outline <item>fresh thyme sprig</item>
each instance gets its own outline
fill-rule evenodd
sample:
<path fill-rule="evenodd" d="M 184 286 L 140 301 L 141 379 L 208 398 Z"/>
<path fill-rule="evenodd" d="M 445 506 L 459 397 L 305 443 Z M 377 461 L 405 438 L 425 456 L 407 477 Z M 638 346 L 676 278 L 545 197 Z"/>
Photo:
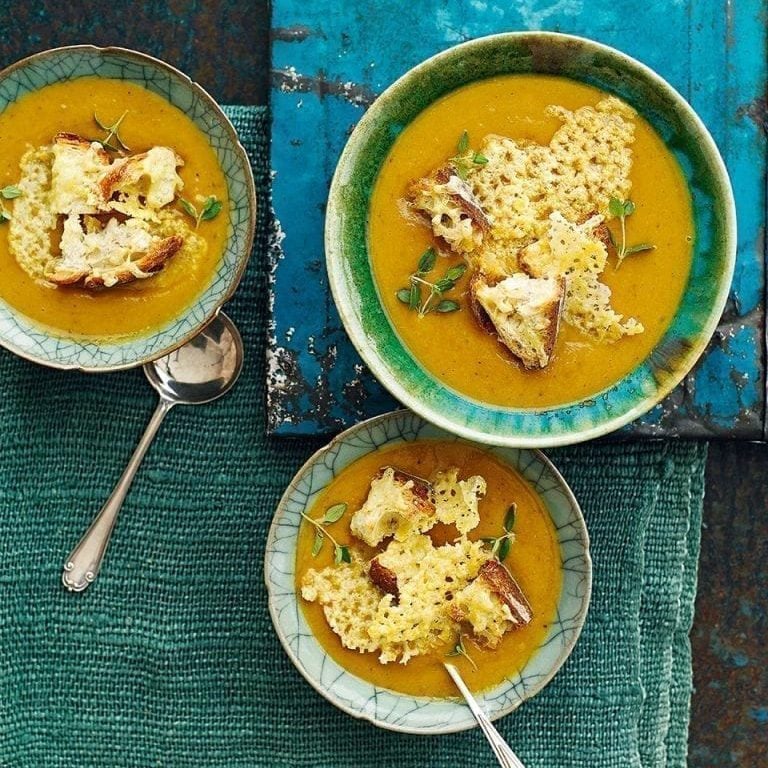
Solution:
<path fill-rule="evenodd" d="M 334 547 L 334 560 L 335 564 L 339 564 L 343 562 L 351 563 L 351 555 L 348 546 L 339 544 L 337 540 L 331 535 L 326 526 L 334 523 L 341 519 L 346 511 L 347 507 L 347 503 L 338 503 L 328 508 L 320 520 L 316 520 L 310 517 L 303 512 L 299 512 L 302 517 L 315 527 L 315 536 L 311 552 L 312 557 L 316 557 L 322 549 L 326 537 L 330 540 Z"/>
<path fill-rule="evenodd" d="M 470 169 L 475 165 L 484 165 L 488 163 L 488 158 L 481 153 L 471 150 L 468 131 L 464 130 L 459 139 L 456 148 L 457 154 L 453 157 L 449 161 L 454 168 L 461 179 L 466 181 Z"/>
<path fill-rule="evenodd" d="M 20 196 L 22 192 L 20 188 L 14 185 L 8 185 L 0 190 L 0 195 L 3 199 L 8 200 L 14 199 Z M 0 224 L 10 221 L 11 217 L 10 213 L 0 201 Z"/>
<path fill-rule="evenodd" d="M 130 151 L 130 149 L 124 142 L 120 136 L 119 132 L 121 124 L 128 113 L 126 109 L 113 125 L 107 125 L 102 122 L 94 111 L 93 118 L 99 128 L 107 133 L 106 138 L 97 141 L 104 147 L 114 152 L 119 152 L 120 149 Z M 113 138 L 117 142 L 117 146 L 112 143 Z"/>
<path fill-rule="evenodd" d="M 452 651 L 446 654 L 447 657 L 463 656 L 471 664 L 475 671 L 479 671 L 477 665 L 468 653 L 465 647 L 463 635 L 459 634 L 458 640 Z"/>
<path fill-rule="evenodd" d="M 509 553 L 511 545 L 511 541 L 514 537 L 513 529 L 515 523 L 517 507 L 515 503 L 512 503 L 509 508 L 505 516 L 503 524 L 504 532 L 500 537 L 489 537 L 483 538 L 483 541 L 491 545 L 491 552 L 501 563 L 505 560 Z"/>
<path fill-rule="evenodd" d="M 433 282 L 425 278 L 435 267 L 437 255 L 433 248 L 429 248 L 423 253 L 418 262 L 416 271 L 409 276 L 409 287 L 399 289 L 396 293 L 398 300 L 407 305 L 410 309 L 418 311 L 419 318 L 434 310 L 440 313 L 449 313 L 459 310 L 460 306 L 456 300 L 443 298 L 435 304 L 435 299 L 442 296 L 454 288 L 467 269 L 467 265 L 463 262 L 448 268 L 442 277 Z M 426 288 L 428 292 L 426 297 L 422 302 L 422 288 Z"/>
<path fill-rule="evenodd" d="M 618 260 L 616 269 L 620 266 L 626 256 L 632 254 L 644 251 L 655 249 L 655 245 L 647 243 L 641 243 L 631 246 L 627 246 L 626 237 L 626 220 L 635 210 L 635 204 L 629 199 L 623 201 L 614 197 L 609 200 L 609 211 L 612 216 L 619 219 L 621 230 L 621 240 L 620 245 L 616 243 L 610 229 L 608 230 L 610 239 L 612 244 L 616 250 Z"/>
<path fill-rule="evenodd" d="M 195 220 L 197 229 L 202 221 L 207 221 L 216 217 L 222 209 L 222 203 L 215 196 L 211 195 L 205 199 L 199 211 L 193 203 L 184 198 L 179 197 L 179 204 L 184 211 L 186 213 Z"/>

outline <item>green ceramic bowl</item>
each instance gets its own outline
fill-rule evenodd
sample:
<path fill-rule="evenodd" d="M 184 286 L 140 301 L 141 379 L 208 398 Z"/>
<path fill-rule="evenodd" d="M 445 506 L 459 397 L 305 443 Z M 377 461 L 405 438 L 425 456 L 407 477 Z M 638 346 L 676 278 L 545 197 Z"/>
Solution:
<path fill-rule="evenodd" d="M 44 51 L 17 62 L 0 72 L 0 111 L 26 94 L 51 84 L 87 76 L 95 76 L 134 82 L 159 95 L 184 112 L 208 138 L 218 158 L 228 186 L 229 209 L 219 215 L 227 215 L 230 223 L 227 242 L 210 283 L 186 310 L 161 327 L 117 342 L 66 337 L 29 319 L 0 299 L 0 345 L 25 358 L 47 366 L 96 372 L 134 367 L 167 354 L 197 334 L 215 315 L 235 290 L 243 273 L 252 248 L 256 219 L 256 195 L 250 164 L 233 126 L 212 97 L 184 74 L 167 64 L 142 53 L 117 47 L 101 48 L 79 45 Z"/>
<path fill-rule="evenodd" d="M 556 446 L 592 439 L 618 428 L 649 410 L 682 380 L 704 350 L 723 311 L 733 272 L 736 247 L 735 203 L 726 170 L 710 134 L 690 106 L 667 82 L 641 63 L 612 48 L 581 38 L 549 32 L 500 34 L 471 41 L 434 56 L 405 74 L 376 100 L 355 129 L 339 161 L 330 189 L 325 234 L 327 263 L 334 299 L 348 334 L 371 371 L 396 398 L 428 420 L 452 432 L 485 443 L 519 446 Z M 367 221 L 369 200 L 379 169 L 400 132 L 427 106 L 456 88 L 494 75 L 533 73 L 563 76 L 595 86 L 628 102 L 656 129 L 678 161 L 690 187 L 696 233 L 692 268 L 681 303 L 664 337 L 641 364 L 611 387 L 589 398 L 562 406 L 538 409 L 511 409 L 478 402 L 442 385 L 415 360 L 396 334 L 382 306 L 373 277 L 367 249 Z"/>

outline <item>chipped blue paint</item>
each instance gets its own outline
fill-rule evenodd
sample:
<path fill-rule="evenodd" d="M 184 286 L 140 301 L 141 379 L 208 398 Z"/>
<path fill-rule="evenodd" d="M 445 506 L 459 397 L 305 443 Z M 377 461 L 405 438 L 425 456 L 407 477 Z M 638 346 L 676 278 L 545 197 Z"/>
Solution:
<path fill-rule="evenodd" d="M 753 707 L 748 710 L 749 717 L 761 725 L 768 725 L 768 706 L 762 706 L 760 707 Z"/>
<path fill-rule="evenodd" d="M 759 407 L 763 392 L 764 382 L 753 377 L 750 362 L 759 357 L 763 334 L 757 329 L 746 326 L 738 330 L 730 337 L 718 338 L 707 356 L 699 364 L 694 381 L 693 406 L 696 411 L 706 416 L 710 423 L 725 428 L 737 422 L 744 409 L 755 409 Z M 728 386 L 723 386 L 723 375 L 728 375 Z"/>
<path fill-rule="evenodd" d="M 710 3 L 644 2 L 641 14 L 630 0 L 521 0 L 510 7 L 483 0 L 452 0 L 405 4 L 392 0 L 362 6 L 350 3 L 347 14 L 330 2 L 301 3 L 296 0 L 278 0 L 274 5 L 273 82 L 273 129 L 274 205 L 285 235 L 274 276 L 274 310 L 269 371 L 270 429 L 282 435 L 330 432 L 395 405 L 361 365 L 342 328 L 328 292 L 322 238 L 324 204 L 331 175 L 347 136 L 371 100 L 397 77 L 427 56 L 470 38 L 501 31 L 542 28 L 583 35 L 617 47 L 654 68 L 691 102 L 711 131 L 722 152 L 733 181 L 739 224 L 739 247 L 732 293 L 721 326 L 701 364 L 668 399 L 623 431 L 629 435 L 721 436 L 760 440 L 764 434 L 765 391 L 764 242 L 765 216 L 765 113 L 766 49 L 761 0 L 720 0 Z"/>

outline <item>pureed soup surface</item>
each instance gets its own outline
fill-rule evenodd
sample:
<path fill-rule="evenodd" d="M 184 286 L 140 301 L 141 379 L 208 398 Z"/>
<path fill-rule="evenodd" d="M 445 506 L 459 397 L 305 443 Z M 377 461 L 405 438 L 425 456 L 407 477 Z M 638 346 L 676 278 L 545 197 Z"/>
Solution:
<path fill-rule="evenodd" d="M 213 220 L 201 223 L 198 232 L 207 242 L 206 252 L 195 259 L 171 258 L 163 270 L 151 277 L 107 289 L 95 291 L 72 287 L 56 287 L 34 280 L 22 270 L 8 249 L 8 226 L 0 226 L 0 297 L 29 318 L 66 336 L 116 340 L 145 332 L 166 323 L 183 312 L 209 284 L 228 237 L 227 194 L 226 181 L 207 138 L 185 114 L 159 96 L 133 83 L 101 78 L 87 77 L 44 87 L 10 104 L 0 115 L 0 187 L 17 183 L 19 176 L 19 161 L 28 147 L 49 144 L 57 132 L 68 132 L 95 139 L 104 138 L 105 134 L 94 121 L 94 112 L 104 124 L 110 125 L 128 110 L 120 128 L 120 135 L 132 154 L 157 146 L 172 147 L 185 162 L 178 172 L 184 182 L 183 197 L 194 202 L 197 195 L 215 195 L 223 204 L 221 213 Z M 12 201 L 4 204 L 12 210 Z"/>
<path fill-rule="evenodd" d="M 332 548 L 327 541 L 317 557 L 311 555 L 315 530 L 307 523 L 302 523 L 298 537 L 296 561 L 296 586 L 298 599 L 314 635 L 326 651 L 349 672 L 378 686 L 418 696 L 435 697 L 456 697 L 457 691 L 442 665 L 447 660 L 456 665 L 470 688 L 476 691 L 492 688 L 523 667 L 534 651 L 542 642 L 555 615 L 562 579 L 560 552 L 552 522 L 535 492 L 517 472 L 489 453 L 463 443 L 434 441 L 420 441 L 393 446 L 362 457 L 340 473 L 319 496 L 308 515 L 320 519 L 328 507 L 343 502 L 348 503 L 347 514 L 328 529 L 340 544 L 352 544 L 368 558 L 377 552 L 353 538 L 349 528 L 351 516 L 365 501 L 372 478 L 381 467 L 388 465 L 419 477 L 429 477 L 435 470 L 458 467 L 460 479 L 479 473 L 487 482 L 487 494 L 479 503 L 481 523 L 467 535 L 473 540 L 500 535 L 503 531 L 503 520 L 511 502 L 516 503 L 515 539 L 504 563 L 530 602 L 534 619 L 526 626 L 506 632 L 496 650 L 483 649 L 465 635 L 465 647 L 477 666 L 477 671 L 465 658 L 444 656 L 453 649 L 449 647 L 438 653 L 410 658 L 407 664 L 378 662 L 378 653 L 362 653 L 344 648 L 339 638 L 327 625 L 320 602 L 309 603 L 301 597 L 301 580 L 309 568 L 321 569 L 334 563 Z M 455 527 L 437 524 L 429 533 L 436 545 L 453 540 L 457 534 Z"/>
<path fill-rule="evenodd" d="M 637 209 L 627 220 L 627 244 L 645 242 L 655 244 L 655 250 L 629 255 L 617 271 L 613 256 L 601 278 L 612 290 L 612 305 L 617 312 L 640 320 L 646 331 L 611 343 L 593 341 L 562 322 L 552 361 L 544 370 L 523 370 L 492 335 L 480 329 L 468 308 L 467 276 L 446 296 L 458 300 L 462 310 L 445 315 L 433 312 L 421 318 L 396 298 L 396 291 L 406 286 L 421 254 L 436 243 L 429 228 L 402 216 L 400 203 L 410 182 L 428 174 L 456 154 L 458 137 L 466 130 L 474 148 L 486 134 L 495 134 L 547 144 L 562 122 L 544 113 L 547 105 L 559 105 L 571 110 L 587 105 L 593 106 L 606 95 L 598 89 L 564 78 L 533 75 L 515 75 L 488 79 L 457 89 L 426 109 L 400 135 L 381 168 L 370 203 L 368 229 L 368 251 L 382 302 L 395 330 L 419 363 L 439 381 L 475 400 L 508 407 L 544 407 L 564 404 L 594 395 L 619 380 L 644 360 L 665 332 L 676 311 L 689 274 L 694 234 L 689 191 L 678 163 L 649 124 L 637 115 L 631 179 L 631 198 Z M 437 274 L 461 257 L 438 259 Z M 615 233 L 619 222 L 610 222 Z"/>

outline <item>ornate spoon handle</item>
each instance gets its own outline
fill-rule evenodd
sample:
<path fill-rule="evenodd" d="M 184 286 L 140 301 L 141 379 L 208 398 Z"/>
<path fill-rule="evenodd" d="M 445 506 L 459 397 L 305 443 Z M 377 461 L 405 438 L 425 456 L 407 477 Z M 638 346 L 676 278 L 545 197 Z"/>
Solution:
<path fill-rule="evenodd" d="M 138 468 L 164 418 L 174 403 L 162 397 L 143 435 L 125 469 L 109 498 L 97 515 L 78 544 L 70 554 L 65 563 L 62 576 L 63 585 L 70 591 L 80 592 L 86 589 L 95 579 L 98 574 L 107 546 L 119 512 Z"/>
<path fill-rule="evenodd" d="M 480 707 L 478 703 L 467 687 L 455 666 L 445 663 L 443 664 L 463 696 L 472 713 L 491 747 L 499 764 L 504 768 L 525 768 L 524 764 L 520 761 Z"/>

